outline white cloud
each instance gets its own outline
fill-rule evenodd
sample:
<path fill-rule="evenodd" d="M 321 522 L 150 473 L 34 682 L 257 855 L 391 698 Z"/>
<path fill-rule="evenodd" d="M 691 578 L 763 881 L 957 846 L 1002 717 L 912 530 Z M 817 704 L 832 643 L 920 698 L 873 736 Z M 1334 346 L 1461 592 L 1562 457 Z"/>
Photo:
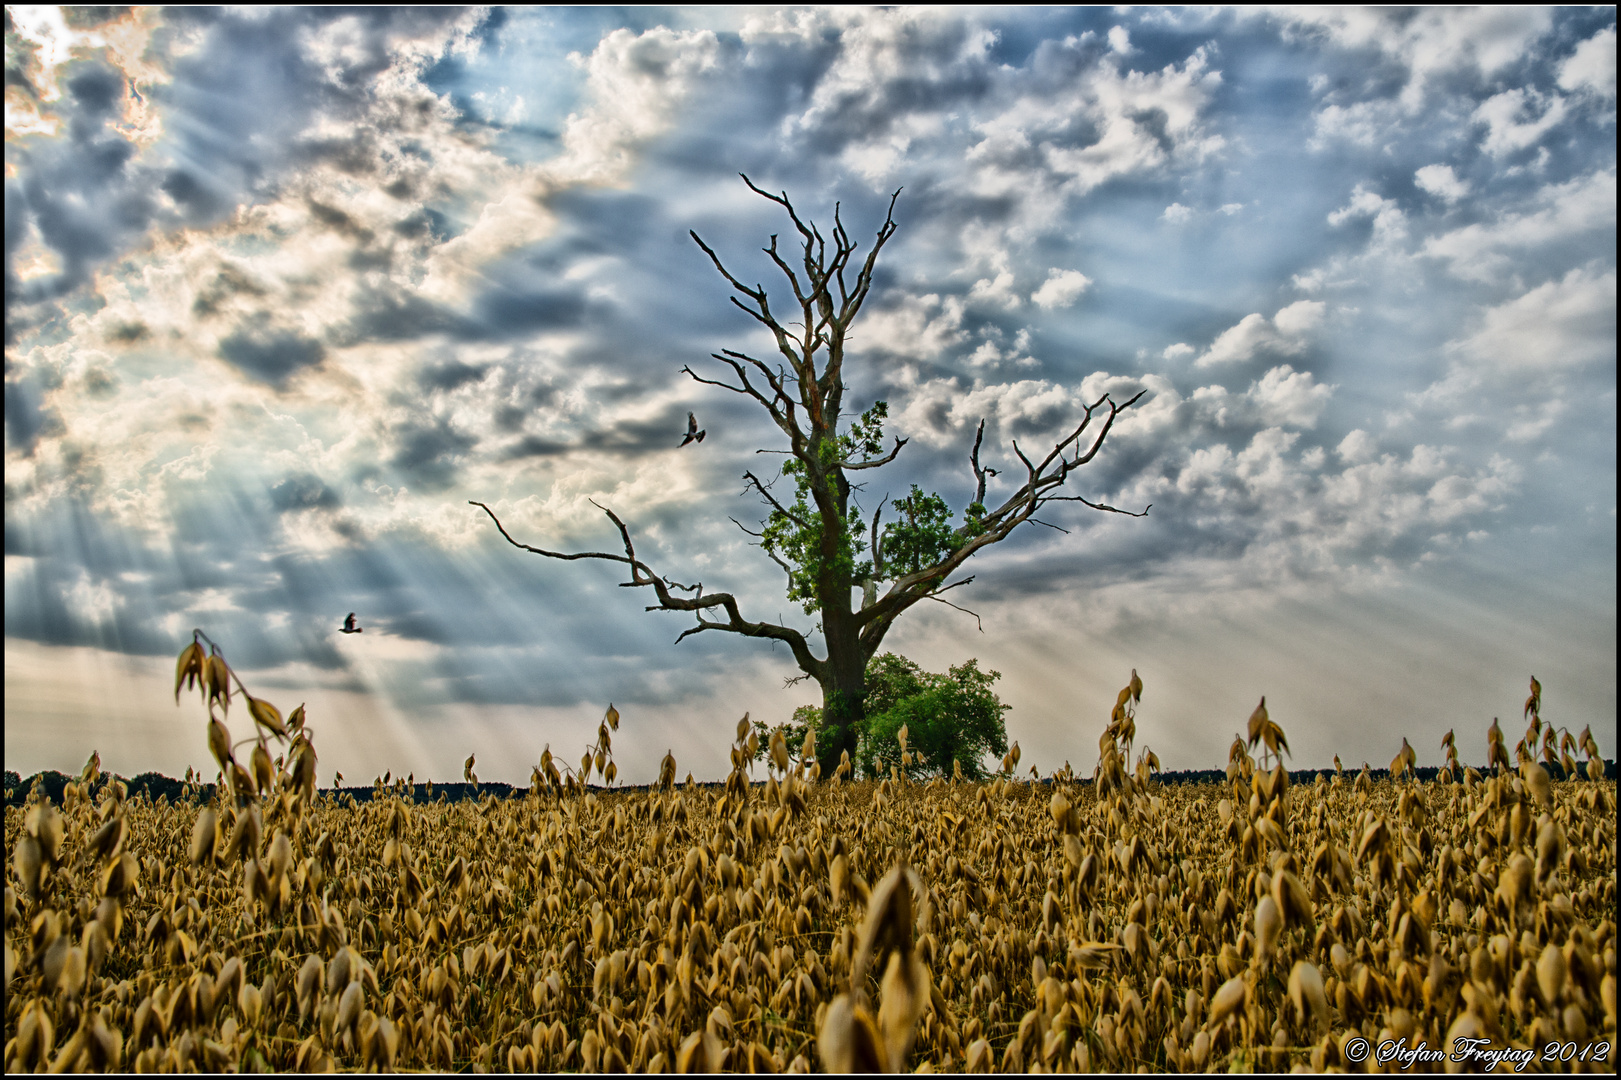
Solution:
<path fill-rule="evenodd" d="M 551 168 L 552 175 L 572 183 L 612 183 L 623 175 L 637 146 L 666 129 L 681 103 L 699 80 L 718 66 L 719 43 L 713 31 L 676 31 L 658 26 L 639 35 L 623 27 L 607 34 L 587 58 L 574 54 L 571 59 L 586 70 L 591 106 L 567 118 L 563 135 L 564 152 Z"/>
<path fill-rule="evenodd" d="M 1304 445 L 1299 432 L 1275 426 L 1261 429 L 1238 451 L 1223 444 L 1187 448 L 1179 468 L 1174 466 L 1165 483 L 1185 496 L 1195 496 L 1201 528 L 1243 544 L 1243 555 L 1225 565 L 1220 580 L 1281 584 L 1327 574 L 1343 579 L 1369 564 L 1388 568 L 1388 552 L 1405 549 L 1422 559 L 1454 540 L 1451 529 L 1481 515 L 1499 511 L 1521 477 L 1518 467 L 1499 455 L 1479 467 L 1456 464 L 1454 448 L 1418 445 L 1405 457 L 1390 452 L 1376 458 L 1372 440 L 1359 430 L 1342 439 L 1338 455 L 1344 467 L 1334 470 L 1323 447 Z"/>
<path fill-rule="evenodd" d="M 1008 310 L 1018 309 L 1022 304 L 1022 299 L 1013 287 L 1014 277 L 1010 269 L 1002 269 L 992 278 L 983 278 L 975 282 L 970 291 L 970 300 L 993 304 Z"/>
<path fill-rule="evenodd" d="M 872 9 L 845 8 L 800 13 L 790 16 L 792 27 L 780 16 L 770 25 L 753 19 L 743 33 L 746 41 L 755 42 L 786 33 L 817 44 L 837 37 L 837 57 L 819 80 L 807 109 L 783 122 L 785 131 L 813 130 L 842 115 L 887 113 L 888 92 L 899 81 L 943 83 L 982 65 L 997 36 L 992 30 L 964 25 L 957 17 L 919 8 Z"/>
<path fill-rule="evenodd" d="M 1322 267 L 1318 267 L 1306 272 L 1292 275 L 1291 284 L 1299 291 L 1311 294 L 1321 291 L 1327 282 L 1328 270 Z"/>
<path fill-rule="evenodd" d="M 1290 340 L 1302 338 L 1320 325 L 1323 319 L 1326 308 L 1323 302 L 1302 300 L 1289 305 L 1279 310 L 1274 317 L 1274 324 L 1281 335 Z"/>
<path fill-rule="evenodd" d="M 1315 131 L 1308 147 L 1314 150 L 1321 150 L 1333 140 L 1343 140 L 1360 146 L 1369 147 L 1392 136 L 1400 124 L 1403 110 L 1398 102 L 1386 99 L 1378 99 L 1345 106 L 1335 104 L 1326 106 L 1314 116 Z"/>
<path fill-rule="evenodd" d="M 1287 364 L 1269 370 L 1246 394 L 1255 407 L 1262 422 L 1271 425 L 1285 425 L 1308 429 L 1314 427 L 1335 388 L 1316 383 L 1310 372 L 1296 372 Z"/>
<path fill-rule="evenodd" d="M 1046 40 L 1025 65 L 998 64 L 991 50 L 999 32 L 978 17 L 945 10 L 907 9 L 838 9 L 749 19 L 742 35 L 752 54 L 784 45 L 834 53 L 805 105 L 792 108 L 779 129 L 789 143 L 806 140 L 806 152 L 835 155 L 842 167 L 873 183 L 917 183 L 918 168 L 936 167 L 943 190 L 1007 203 L 1008 211 L 997 223 L 1001 236 L 1022 244 L 1061 221 L 1068 202 L 1118 178 L 1158 174 L 1202 161 L 1225 145 L 1222 137 L 1206 130 L 1201 119 L 1222 79 L 1205 48 L 1197 48 L 1184 61 L 1146 72 L 1129 69 L 1133 50 L 1124 26 L 1110 36 L 1115 47 L 1104 53 L 1097 33 Z"/>
<path fill-rule="evenodd" d="M 67 607 L 80 619 L 88 623 L 98 625 L 108 620 L 124 603 L 123 598 L 105 581 L 93 581 L 87 571 L 81 569 L 74 584 L 63 591 L 63 599 Z"/>
<path fill-rule="evenodd" d="M 585 71 L 587 105 L 564 120 L 560 155 L 539 165 L 515 167 L 494 155 L 468 176 L 481 187 L 480 212 L 471 229 L 438 248 L 422 292 L 439 300 L 460 299 L 463 281 L 501 255 L 548 236 L 556 224 L 542 197 L 559 189 L 579 185 L 608 186 L 622 182 L 635 163 L 641 147 L 671 126 L 687 98 L 719 62 L 719 41 L 711 30 L 677 31 L 660 26 L 638 35 L 623 27 L 605 35 L 588 57 L 570 53 L 570 60 Z M 460 160 L 472 156 L 464 146 L 452 149 Z M 447 103 L 435 101 L 436 109 L 454 111 Z"/>
<path fill-rule="evenodd" d="M 1031 301 L 1045 310 L 1070 306 L 1093 284 L 1090 279 L 1078 271 L 1052 267 L 1046 281 L 1031 296 Z"/>
<path fill-rule="evenodd" d="M 1616 227 L 1616 175 L 1612 168 L 1541 188 L 1529 202 L 1536 209 L 1502 212 L 1493 220 L 1475 223 L 1425 240 L 1423 254 L 1447 260 L 1452 275 L 1469 280 L 1493 281 L 1513 271 L 1519 255 L 1528 251 L 1547 251 L 1578 238 Z"/>
<path fill-rule="evenodd" d="M 1418 169 L 1415 174 L 1415 182 L 1421 190 L 1441 198 L 1449 204 L 1457 201 L 1469 193 L 1469 185 L 1464 181 L 1459 179 L 1450 165 L 1440 164 L 1432 164 Z"/>
<path fill-rule="evenodd" d="M 1244 203 L 1228 203 L 1221 206 L 1219 210 L 1222 214 L 1230 216 L 1237 214 L 1243 209 Z"/>
<path fill-rule="evenodd" d="M 1108 32 L 1107 37 L 1112 51 L 1118 55 L 1125 56 L 1132 54 L 1136 50 L 1130 43 L 1128 30 L 1121 26 L 1114 26 Z"/>
<path fill-rule="evenodd" d="M 1173 224 L 1186 223 L 1193 215 L 1193 211 L 1188 207 L 1178 202 L 1174 202 L 1166 207 L 1161 216 L 1163 220 Z"/>
<path fill-rule="evenodd" d="M 1088 394 L 1094 399 L 1100 393 L 1095 380 L 1084 380 L 1081 387 L 1069 387 L 1047 380 L 1026 380 L 989 384 L 977 380 L 966 390 L 958 378 L 934 379 L 910 387 L 895 415 L 895 430 L 936 449 L 956 445 L 983 417 L 989 420 L 995 431 L 1005 434 L 1031 428 L 1058 430 L 1068 422 L 1067 434 L 1083 414 Z M 1121 380 L 1139 388 L 1142 380 Z"/>
<path fill-rule="evenodd" d="M 1592 37 L 1580 43 L 1572 55 L 1561 64 L 1558 79 L 1559 85 L 1568 91 L 1588 90 L 1603 98 L 1614 100 L 1616 96 L 1616 67 L 1617 45 L 1615 27 L 1611 26 L 1601 30 Z"/>
<path fill-rule="evenodd" d="M 1058 216 L 1066 199 L 1086 194 L 1117 177 L 1157 172 L 1174 162 L 1197 162 L 1224 146 L 1222 137 L 1206 133 L 1198 119 L 1222 80 L 1201 48 L 1180 65 L 1171 64 L 1154 73 L 1124 70 L 1114 61 L 1101 62 L 1080 56 L 1085 42 L 1070 38 L 1048 58 L 1055 69 L 1073 68 L 1074 73 L 1057 82 L 1040 72 L 1019 76 L 1010 101 L 972 125 L 981 138 L 968 152 L 970 190 L 983 197 L 1000 198 L 1017 192 L 1022 204 L 1023 228 L 1043 227 Z M 1084 121 L 1096 135 L 1083 145 L 1075 143 L 1076 122 Z"/>
<path fill-rule="evenodd" d="M 1173 64 L 1155 73 L 1129 71 L 1122 74 L 1100 65 L 1081 93 L 1067 102 L 1026 102 L 1026 109 L 1040 116 L 1047 126 L 1072 123 L 1071 116 L 1059 111 L 1081 106 L 1101 127 L 1101 139 L 1081 149 L 1044 143 L 1046 161 L 1057 176 L 1063 177 L 1065 190 L 1084 195 L 1113 177 L 1155 169 L 1169 161 L 1163 145 L 1168 142 L 1174 152 L 1200 158 L 1221 148 L 1221 136 L 1204 136 L 1196 123 L 1200 111 L 1221 81 L 1219 72 L 1208 70 L 1208 61 L 1201 50 L 1188 58 L 1180 68 Z M 1154 112 L 1164 117 L 1163 136 L 1143 125 L 1141 118 Z"/>
<path fill-rule="evenodd" d="M 1520 472 L 1508 460 L 1495 456 L 1482 468 L 1469 473 L 1452 464 L 1448 450 L 1420 444 L 1413 448 L 1406 462 L 1391 453 L 1350 466 L 1337 475 L 1325 476 L 1322 500 L 1329 520 L 1337 521 L 1342 532 L 1340 543 L 1350 545 L 1426 533 L 1435 526 L 1448 524 L 1463 516 L 1496 508 L 1496 502 L 1511 491 Z"/>
<path fill-rule="evenodd" d="M 1336 451 L 1340 458 L 1348 464 L 1354 465 L 1363 463 L 1372 459 L 1376 446 L 1374 439 L 1363 429 L 1354 429 L 1345 436 L 1337 446 Z"/>
<path fill-rule="evenodd" d="M 1566 107 L 1564 98 L 1556 95 L 1544 96 L 1533 89 L 1516 88 L 1494 95 L 1475 109 L 1474 120 L 1488 125 L 1488 133 L 1482 144 L 1484 150 L 1495 157 L 1500 157 L 1532 146 L 1564 118 Z"/>
<path fill-rule="evenodd" d="M 1446 85 L 1460 74 L 1471 76 L 1483 84 L 1533 52 L 1554 21 L 1546 8 L 1494 6 L 1469 9 L 1433 8 L 1410 13 L 1374 8 L 1297 8 L 1287 11 L 1270 11 L 1258 17 L 1282 19 L 1288 37 L 1296 33 L 1326 36 L 1335 44 L 1352 51 L 1375 49 L 1406 70 L 1405 80 L 1395 95 L 1385 91 L 1383 79 L 1360 84 L 1381 88 L 1365 100 L 1347 100 L 1356 90 L 1328 90 L 1322 97 L 1323 105 L 1314 115 L 1315 131 L 1308 146 L 1319 151 L 1337 140 L 1365 147 L 1391 146 L 1415 119 L 1433 115 L 1432 87 Z M 1320 87 L 1314 81 L 1313 90 L 1320 93 L 1330 85 L 1326 80 Z"/>
<path fill-rule="evenodd" d="M 1172 360 L 1194 354 L 1196 350 L 1192 346 L 1182 342 L 1178 342 L 1166 347 L 1163 351 L 1162 357 L 1167 360 Z"/>
<path fill-rule="evenodd" d="M 1244 317 L 1239 323 L 1220 334 L 1206 351 L 1194 364 L 1199 367 L 1205 367 L 1248 360 L 1257 350 L 1271 344 L 1276 338 L 1276 333 L 1266 317 L 1257 312 Z"/>
<path fill-rule="evenodd" d="M 972 368 L 982 368 L 995 366 L 1004 358 L 1001 350 L 993 341 L 987 340 L 981 343 L 966 360 Z"/>
<path fill-rule="evenodd" d="M 1375 48 L 1407 67 L 1407 80 L 1401 92 L 1401 103 L 1408 113 L 1416 112 L 1424 103 L 1426 91 L 1434 76 L 1453 71 L 1473 71 L 1490 78 L 1527 55 L 1553 24 L 1552 12 L 1546 8 L 1497 6 L 1470 9 L 1432 8 L 1410 13 L 1376 8 L 1299 7 L 1284 12 L 1270 11 L 1264 17 L 1281 19 L 1289 28 L 1327 35 L 1334 43 L 1349 49 Z"/>
<path fill-rule="evenodd" d="M 1369 190 L 1359 183 L 1353 191 L 1350 201 L 1344 206 L 1330 213 L 1326 220 L 1330 226 L 1337 227 L 1346 221 L 1358 217 L 1370 217 L 1376 215 L 1381 209 L 1392 204 L 1376 193 Z"/>
<path fill-rule="evenodd" d="M 1005 362 L 1011 362 L 1014 366 L 1027 368 L 1037 366 L 1037 361 L 1028 354 L 1030 335 L 1028 329 L 1021 329 L 1016 335 L 1010 348 L 1004 351 L 993 338 L 1000 339 L 1000 331 L 994 331 L 982 342 L 968 358 L 969 365 L 976 369 L 993 369 Z"/>
<path fill-rule="evenodd" d="M 1199 368 L 1246 362 L 1262 351 L 1294 355 L 1304 350 L 1309 336 L 1321 323 L 1326 307 L 1322 301 L 1301 300 L 1279 310 L 1271 321 L 1258 312 L 1247 315 L 1237 324 L 1222 332 L 1194 363 Z"/>
<path fill-rule="evenodd" d="M 1569 271 L 1562 279 L 1545 283 L 1507 302 L 1483 310 L 1482 327 L 1476 334 L 1448 346 L 1467 364 L 1503 374 L 1528 377 L 1605 362 L 1614 363 L 1616 347 L 1616 275 L 1613 269 L 1600 272 L 1580 268 Z"/>
<path fill-rule="evenodd" d="M 920 296 L 906 296 L 894 307 L 865 315 L 864 347 L 877 348 L 899 356 L 914 359 L 937 359 L 962 342 L 967 337 L 961 326 L 966 306 L 962 298 L 931 293 Z"/>
<path fill-rule="evenodd" d="M 1338 227 L 1348 221 L 1370 217 L 1374 223 L 1371 247 L 1375 250 L 1387 250 L 1396 246 L 1407 234 L 1405 214 L 1394 200 L 1386 199 L 1359 183 L 1354 189 L 1348 203 L 1327 216 L 1328 225 Z"/>
<path fill-rule="evenodd" d="M 1184 494 L 1190 494 L 1203 486 L 1220 480 L 1232 458 L 1232 452 L 1224 443 L 1210 447 L 1198 448 L 1191 452 L 1186 463 L 1177 474 L 1176 489 Z"/>
<path fill-rule="evenodd" d="M 1279 493 L 1295 487 L 1298 477 L 1284 457 L 1298 440 L 1301 434 L 1272 427 L 1257 432 L 1252 438 L 1250 444 L 1233 459 L 1235 474 L 1255 493 Z"/>

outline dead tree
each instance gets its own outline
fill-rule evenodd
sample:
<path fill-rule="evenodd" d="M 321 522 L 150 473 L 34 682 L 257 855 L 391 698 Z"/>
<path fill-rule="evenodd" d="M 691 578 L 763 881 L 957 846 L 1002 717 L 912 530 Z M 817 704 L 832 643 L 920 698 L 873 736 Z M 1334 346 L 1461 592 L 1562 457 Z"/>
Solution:
<path fill-rule="evenodd" d="M 1071 473 L 1096 458 L 1118 414 L 1138 402 L 1145 390 L 1118 404 L 1107 393 L 1085 408 L 1077 426 L 1036 460 L 1011 443 L 1024 472 L 1016 490 L 992 510 L 985 505 L 987 478 L 997 473 L 979 462 L 985 422 L 980 422 L 969 458 L 975 492 L 960 524 L 952 526 L 942 498 L 918 491 L 895 503 L 901 519 L 879 530 L 882 504 L 872 516 L 869 541 L 858 513 L 852 514 L 850 474 L 892 463 L 907 441 L 897 437 L 886 453 L 881 430 L 888 408 L 882 400 L 843 428 L 847 336 L 870 293 L 876 257 L 895 232 L 896 191 L 872 249 L 857 268 L 856 249 L 835 207 L 832 251 L 815 224 L 801 219 L 787 197 L 762 190 L 743 176 L 750 189 L 784 209 L 797 234 L 799 268 L 780 255 L 776 234 L 764 251 L 786 279 L 793 296 L 793 314 L 786 322 L 774 311 L 765 288 L 744 284 L 694 231 L 690 234 L 734 291 L 730 301 L 772 333 L 779 355 L 771 362 L 727 348 L 712 357 L 731 371 L 713 379 L 682 368 L 693 380 L 750 398 L 766 411 L 788 440 L 783 475 L 794 480 L 797 496 L 786 503 L 750 470 L 743 477 L 770 509 L 759 533 L 742 526 L 789 576 L 789 597 L 819 616 L 825 655 L 817 657 L 805 633 L 778 622 L 745 619 L 734 595 L 681 584 L 656 572 L 636 555 L 630 529 L 611 509 L 598 505 L 619 530 L 624 552 L 554 552 L 514 540 L 488 506 L 478 501 L 508 542 L 525 551 L 560 560 L 596 559 L 626 564 L 631 577 L 622 587 L 651 587 L 658 602 L 645 610 L 692 613 L 697 621 L 675 640 L 708 630 L 785 642 L 803 674 L 823 688 L 823 725 L 817 742 L 824 775 L 831 775 L 843 752 L 854 753 L 864 719 L 865 671 L 897 617 L 922 600 L 949 603 L 940 594 L 973 581 L 972 576 L 950 579 L 975 553 L 1004 539 L 1028 521 L 1047 503 L 1069 501 L 1111 513 L 1144 516 L 1060 491 Z"/>

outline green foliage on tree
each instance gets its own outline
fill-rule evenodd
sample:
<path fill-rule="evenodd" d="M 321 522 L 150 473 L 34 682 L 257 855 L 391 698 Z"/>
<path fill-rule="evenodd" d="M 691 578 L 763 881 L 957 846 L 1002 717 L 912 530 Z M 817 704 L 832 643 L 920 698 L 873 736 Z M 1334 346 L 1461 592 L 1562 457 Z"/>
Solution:
<path fill-rule="evenodd" d="M 976 503 L 965 511 L 963 528 L 954 527 L 945 498 L 911 485 L 908 495 L 891 503 L 900 519 L 874 530 L 877 543 L 868 559 L 859 558 L 870 550 L 860 509 L 855 507 L 835 528 L 825 528 L 805 464 L 790 458 L 780 470 L 796 484 L 792 503 L 775 504 L 760 533 L 760 546 L 786 568 L 789 578 L 788 598 L 801 604 L 808 615 L 821 609 L 817 586 L 827 578 L 876 584 L 916 574 L 939 563 L 983 531 L 984 506 Z M 835 439 L 819 444 L 828 469 L 863 455 L 871 459 L 881 452 L 888 403 L 880 399 Z M 873 524 L 883 515 L 880 503 Z"/>
<path fill-rule="evenodd" d="M 837 526 L 825 529 L 804 464 L 792 458 L 782 464 L 782 475 L 795 481 L 795 500 L 789 507 L 774 506 L 760 533 L 760 546 L 789 571 L 788 599 L 800 603 L 808 615 L 820 610 L 819 584 L 830 575 L 842 580 L 859 580 L 874 573 L 870 560 L 855 561 L 867 548 L 859 511 L 849 513 Z M 887 403 L 879 401 L 835 441 L 823 441 L 819 448 L 828 468 L 840 462 L 842 454 L 862 448 L 881 438 L 883 418 L 887 415 Z"/>
<path fill-rule="evenodd" d="M 950 512 L 945 500 L 938 493 L 926 493 L 913 483 L 908 495 L 893 503 L 901 519 L 883 527 L 882 534 L 882 573 L 874 580 L 885 580 L 903 577 L 928 568 L 948 557 L 964 544 L 969 537 L 958 532 L 952 524 Z M 965 522 L 972 519 L 965 513 Z"/>
<path fill-rule="evenodd" d="M 895 580 L 929 569 L 949 557 L 971 539 L 984 532 L 984 506 L 976 502 L 965 509 L 962 527 L 953 525 L 947 501 L 938 493 L 925 492 L 913 483 L 908 494 L 890 504 L 900 519 L 876 528 L 884 510 L 881 503 L 873 519 L 875 541 L 871 558 L 858 560 L 870 548 L 859 508 L 855 508 L 836 528 L 825 529 L 804 464 L 790 458 L 780 471 L 796 483 L 793 503 L 775 505 L 760 533 L 760 545 L 789 572 L 788 598 L 801 604 L 807 615 L 819 611 L 818 584 L 831 574 L 844 581 L 878 583 Z M 834 441 L 821 443 L 827 467 L 862 456 L 875 457 L 881 450 L 888 403 L 880 399 Z M 831 558 L 826 551 L 833 540 Z"/>
<path fill-rule="evenodd" d="M 991 774 L 982 762 L 987 756 L 999 757 L 1008 751 L 1003 713 L 1010 709 L 993 691 L 1000 672 L 980 670 L 977 658 L 949 668 L 944 674 L 926 672 L 913 662 L 892 652 L 871 659 L 866 670 L 866 714 L 855 757 L 861 772 L 868 777 L 887 775 L 891 767 L 900 765 L 899 729 L 908 727 L 908 747 L 915 755 L 907 774 L 917 779 L 953 775 L 953 762 L 960 763 L 963 778 L 980 782 Z M 822 709 L 808 704 L 797 709 L 783 731 L 791 747 L 803 740 L 807 727 L 821 727 Z M 756 721 L 763 746 L 771 729 Z"/>

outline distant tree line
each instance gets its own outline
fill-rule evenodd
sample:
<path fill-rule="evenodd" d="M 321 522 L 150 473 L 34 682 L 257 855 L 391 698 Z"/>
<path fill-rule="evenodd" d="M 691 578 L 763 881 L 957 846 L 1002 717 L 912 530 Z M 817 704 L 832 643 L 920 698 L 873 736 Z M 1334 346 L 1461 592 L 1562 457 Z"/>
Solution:
<path fill-rule="evenodd" d="M 23 779 L 13 770 L 4 770 L 6 806 L 23 807 L 37 781 L 46 799 L 61 805 L 65 786 L 77 778 L 50 769 Z M 460 783 L 435 784 L 430 799 L 427 785 L 417 784 L 411 794 L 415 803 L 443 800 L 452 802 L 492 795 L 500 799 L 524 795 L 528 789 L 497 782 L 476 785 Z M 185 799 L 185 783 L 151 771 L 128 780 L 108 773 L 91 788 L 94 795 L 105 783 L 122 779 L 130 797 L 142 796 L 152 801 L 163 798 L 172 804 Z M 1227 783 L 1225 770 L 1208 769 L 1157 773 L 1156 783 L 1175 784 Z M 815 723 L 816 706 L 806 706 L 796 710 L 794 721 L 784 726 L 786 736 L 796 732 L 802 741 L 807 724 Z M 353 796 L 358 803 L 372 800 L 372 787 L 346 787 L 340 790 L 322 789 L 324 794 Z M 1289 770 L 1294 783 L 1314 783 L 1318 775 L 1332 778 L 1333 769 Z M 192 784 L 191 802 L 201 805 L 213 799 L 214 784 Z M 909 769 L 910 776 L 952 775 L 949 763 L 941 769 L 932 764 Z M 1419 780 L 1433 783 L 1441 769 L 1425 766 L 1413 770 Z M 1605 777 L 1608 782 L 1617 779 L 1616 761 L 1605 759 Z M 869 778 L 879 775 L 878 763 L 887 760 L 875 752 L 871 759 Z M 1560 765 L 1545 765 L 1554 781 L 1567 779 Z M 1387 767 L 1369 770 L 1375 781 L 1389 777 Z M 756 730 L 769 735 L 770 728 L 757 720 Z M 699 787 L 710 788 L 721 786 L 719 781 L 701 783 Z M 645 788 L 651 785 L 625 785 L 630 789 Z M 996 673 L 979 673 L 981 678 L 989 679 Z M 1090 783 L 1089 777 L 1076 777 L 1083 784 Z M 964 778 L 968 777 L 968 765 L 963 765 Z M 1354 778 L 1357 773 L 1347 770 L 1346 776 Z M 913 733 L 911 745 L 917 745 Z"/>

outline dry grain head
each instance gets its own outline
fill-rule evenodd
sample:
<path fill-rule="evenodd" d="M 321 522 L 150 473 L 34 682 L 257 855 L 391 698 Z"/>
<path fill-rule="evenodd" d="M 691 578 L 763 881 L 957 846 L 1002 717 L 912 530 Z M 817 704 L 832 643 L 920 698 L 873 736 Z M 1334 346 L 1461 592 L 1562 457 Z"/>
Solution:
<path fill-rule="evenodd" d="M 886 1050 L 875 1023 L 865 1008 L 855 1005 L 848 994 L 840 994 L 829 1005 L 817 1035 L 817 1048 L 824 1070 L 831 1074 L 893 1071 L 886 1057 Z"/>
<path fill-rule="evenodd" d="M 1248 1000 L 1249 989 L 1244 978 L 1240 975 L 1236 975 L 1222 984 L 1211 998 L 1209 1009 L 1209 1018 L 1206 1025 L 1207 1030 L 1214 1030 L 1240 1010 Z"/>
<path fill-rule="evenodd" d="M 1553 805 L 1552 784 L 1551 778 L 1543 765 L 1533 762 L 1527 762 L 1522 769 L 1522 778 L 1538 804 L 1547 809 Z"/>
<path fill-rule="evenodd" d="M 914 1040 L 918 1021 L 930 1003 L 931 987 L 928 970 L 916 953 L 897 950 L 891 953 L 886 973 L 881 983 L 878 1028 L 891 1067 L 897 1071 L 903 1069 Z"/>
<path fill-rule="evenodd" d="M 1304 928 L 1308 933 L 1314 929 L 1314 907 L 1304 886 L 1294 873 L 1286 869 L 1280 869 L 1273 875 L 1271 888 L 1272 896 L 1285 928 Z"/>
<path fill-rule="evenodd" d="M 194 638 L 193 642 L 183 649 L 177 661 L 175 685 L 175 697 L 177 704 L 183 683 L 188 690 L 192 687 L 203 687 L 206 677 L 205 670 L 207 662 L 207 656 L 201 644 Z"/>
<path fill-rule="evenodd" d="M 283 739 L 287 737 L 286 726 L 278 709 L 266 700 L 250 697 L 247 697 L 249 712 L 256 725 L 261 727 Z"/>
<path fill-rule="evenodd" d="M 42 848 L 36 837 L 24 834 L 19 840 L 13 853 L 13 863 L 25 896 L 32 899 L 38 895 L 45 864 Z"/>
<path fill-rule="evenodd" d="M 1545 814 L 1540 821 L 1536 843 L 1536 857 L 1535 878 L 1538 883 L 1544 883 L 1564 864 L 1567 847 L 1565 832 L 1558 822 Z"/>
<path fill-rule="evenodd" d="M 904 861 L 894 866 L 872 889 L 856 952 L 852 964 L 852 991 L 860 992 L 860 980 L 874 962 L 880 962 L 889 951 L 910 955 L 913 948 L 913 890 L 922 890 L 917 875 Z"/>
<path fill-rule="evenodd" d="M 276 771 L 262 737 L 256 744 L 250 756 L 250 773 L 257 791 L 267 793 L 273 789 Z"/>
<path fill-rule="evenodd" d="M 1554 942 L 1549 942 L 1543 949 L 1536 966 L 1536 978 L 1542 1001 L 1550 1009 L 1555 1009 L 1564 997 L 1569 975 L 1569 965 L 1564 953 Z"/>
<path fill-rule="evenodd" d="M 1254 925 L 1257 944 L 1257 958 L 1264 963 L 1269 961 L 1283 928 L 1283 919 L 1278 905 L 1270 895 L 1263 895 L 1257 904 L 1254 915 Z"/>

